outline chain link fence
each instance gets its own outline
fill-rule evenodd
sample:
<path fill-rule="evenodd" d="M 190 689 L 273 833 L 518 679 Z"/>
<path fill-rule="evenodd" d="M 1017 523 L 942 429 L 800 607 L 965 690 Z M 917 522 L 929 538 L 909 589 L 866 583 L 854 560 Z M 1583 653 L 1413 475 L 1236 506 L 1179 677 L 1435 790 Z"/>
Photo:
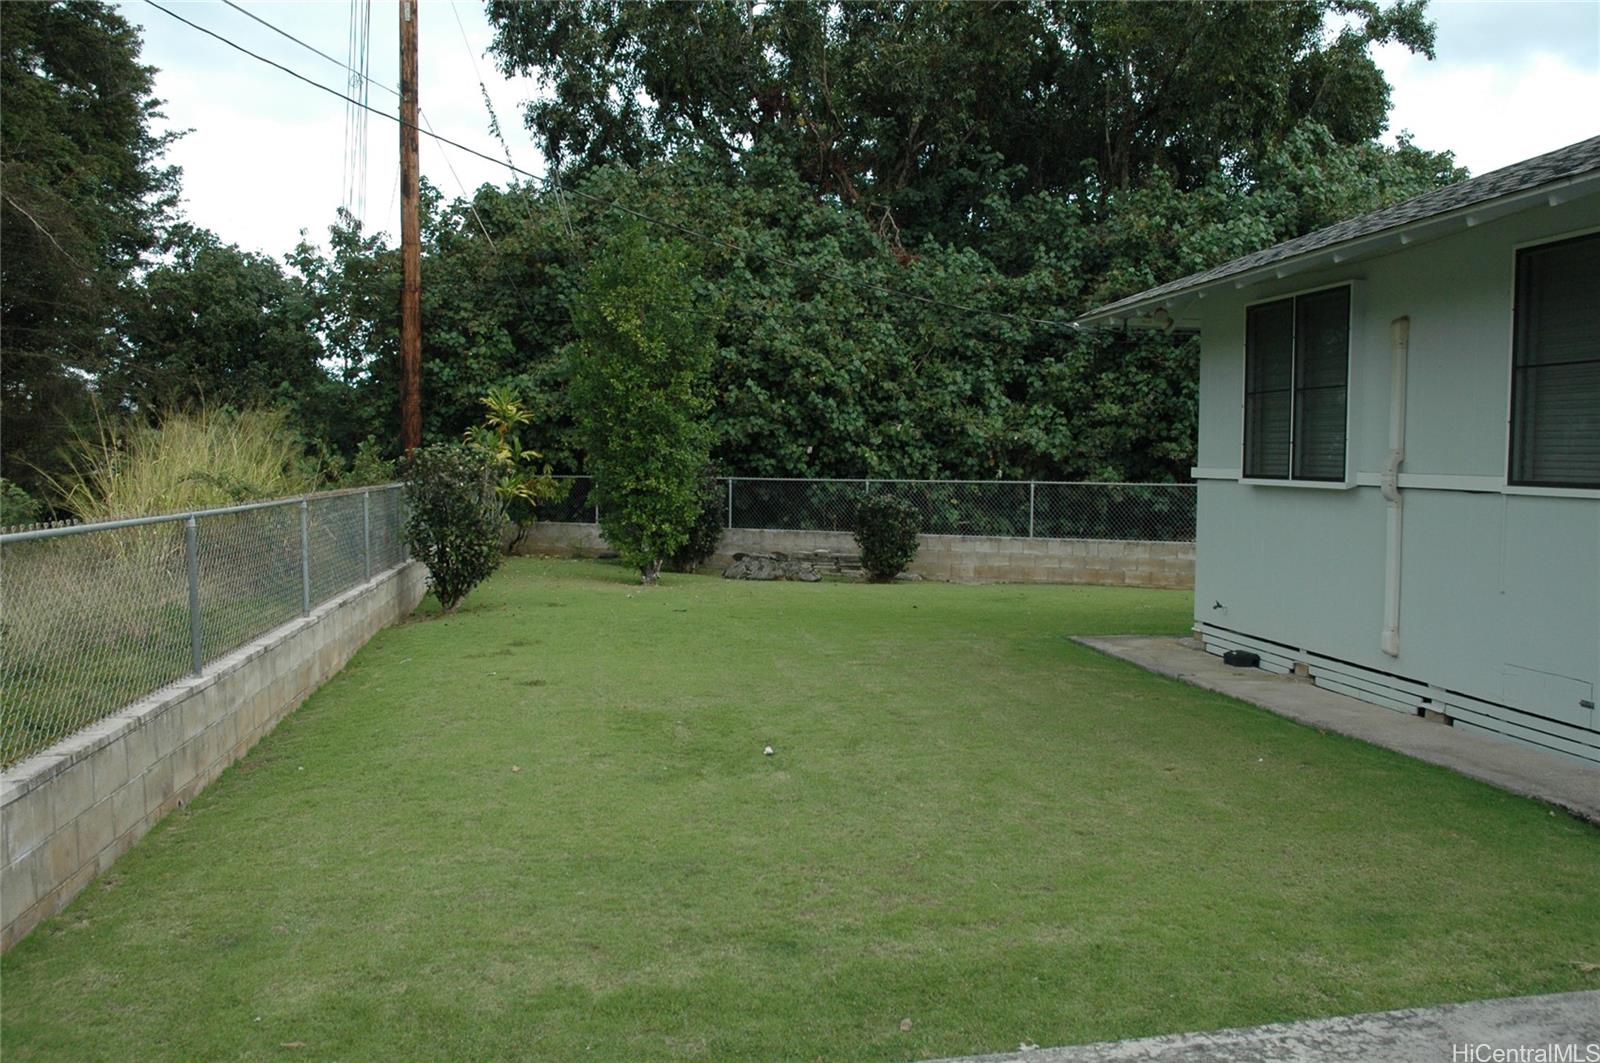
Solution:
<path fill-rule="evenodd" d="M 824 531 L 852 531 L 857 503 L 869 493 L 888 493 L 909 501 L 921 515 L 921 529 L 925 534 L 1173 542 L 1193 542 L 1195 533 L 1195 486 L 1190 484 L 1076 482 L 757 478 L 721 478 L 721 519 L 725 528 Z M 592 477 L 574 476 L 568 497 L 540 507 L 539 520 L 596 524 Z"/>
<path fill-rule="evenodd" d="M 112 522 L 42 527 L 0 534 L 0 767 L 8 766 L 184 676 L 199 673 L 209 662 L 405 560 L 403 488 L 396 484 L 190 513 Z"/>

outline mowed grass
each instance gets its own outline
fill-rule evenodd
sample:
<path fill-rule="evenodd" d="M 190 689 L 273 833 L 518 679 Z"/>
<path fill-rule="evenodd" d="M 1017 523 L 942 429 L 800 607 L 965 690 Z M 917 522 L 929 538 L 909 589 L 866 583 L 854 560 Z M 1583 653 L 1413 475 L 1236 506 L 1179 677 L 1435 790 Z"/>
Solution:
<path fill-rule="evenodd" d="M 387 631 L 210 790 L 155 830 L 102 881 L 3 958 L 3 1050 L 7 1060 L 201 1058 L 908 1059 L 1600 986 L 1582 964 L 1600 962 L 1600 832 L 1532 801 L 1143 672 L 1070 643 L 1070 633 L 1182 633 L 1191 607 L 1186 593 L 1072 587 L 752 584 L 672 575 L 648 592 L 614 565 L 514 560 L 451 618 L 428 615 Z"/>

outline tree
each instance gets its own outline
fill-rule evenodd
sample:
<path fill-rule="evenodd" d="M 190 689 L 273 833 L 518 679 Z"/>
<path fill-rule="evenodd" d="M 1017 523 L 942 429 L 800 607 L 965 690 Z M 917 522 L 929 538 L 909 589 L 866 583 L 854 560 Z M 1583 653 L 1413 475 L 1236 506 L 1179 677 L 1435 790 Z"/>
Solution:
<path fill-rule="evenodd" d="M 571 398 L 586 445 L 603 534 L 625 562 L 639 568 L 644 584 L 655 584 L 662 562 L 686 543 L 699 515 L 701 478 L 709 456 L 705 378 L 712 358 L 714 323 L 698 304 L 683 245 L 654 240 L 632 227 L 609 242 L 589 270 L 574 312 L 577 335 Z"/>
<path fill-rule="evenodd" d="M 471 198 L 447 203 L 425 179 L 421 185 L 422 251 L 427 282 L 423 292 L 423 427 L 425 440 L 457 439 L 481 418 L 481 398 L 491 386 L 515 386 L 534 421 L 536 447 L 561 468 L 575 468 L 581 459 L 566 406 L 566 345 L 571 340 L 570 289 L 579 275 L 574 244 L 553 201 L 527 187 L 477 189 Z M 393 454 L 398 397 L 398 338 L 393 308 L 398 297 L 399 257 L 382 233 L 366 233 L 354 219 L 343 213 L 330 229 L 327 251 L 304 242 L 290 257 L 290 266 L 303 281 L 312 305 L 312 329 L 324 344 L 323 360 L 347 397 L 341 422 L 330 427 L 332 447 L 344 454 L 367 435 L 386 441 Z"/>
<path fill-rule="evenodd" d="M 0 460 L 6 477 L 29 487 L 38 484 L 38 469 L 60 471 L 57 450 L 89 416 L 89 381 L 101 367 L 119 287 L 146 252 L 156 247 L 176 205 L 178 171 L 159 162 L 173 135 L 155 135 L 150 124 L 161 115 L 152 91 L 154 70 L 139 63 L 140 39 L 136 30 L 109 5 L 81 0 L 0 4 L 0 259 L 0 399 L 6 412 L 0 431 Z"/>
<path fill-rule="evenodd" d="M 1272 4 L 1202 3 L 1137 4 L 1024 2 L 1003 4 L 662 2 L 618 4 L 606 0 L 550 5 L 489 0 L 494 50 L 504 73 L 539 76 L 548 90 L 527 107 L 526 120 L 549 159 L 588 168 L 615 161 L 634 167 L 687 150 L 705 150 L 737 169 L 754 150 L 778 151 L 820 198 L 864 211 L 897 247 L 905 234 L 951 240 L 980 233 L 996 191 L 1009 200 L 1044 191 L 1104 196 L 1137 186 L 1151 169 L 1165 169 L 1187 188 L 1223 166 L 1247 169 L 1256 152 L 1309 118 L 1327 127 L 1341 144 L 1364 141 L 1384 131 L 1390 92 L 1367 47 L 1391 41 L 1432 56 L 1433 32 L 1421 0 L 1401 0 L 1384 9 L 1374 0 L 1297 0 Z"/>
<path fill-rule="evenodd" d="M 288 257 L 288 265 L 303 285 L 309 302 L 309 328 L 322 342 L 321 362 L 340 387 L 336 420 L 325 422 L 317 435 L 335 451 L 347 454 L 367 437 L 381 440 L 388 456 L 398 457 L 398 333 L 399 253 L 387 244 L 382 233 L 367 234 L 357 220 L 342 210 L 328 230 L 329 247 L 325 253 L 304 240 Z M 435 432 L 427 438 L 437 440 L 443 437 Z M 464 423 L 448 435 L 457 435 Z"/>
<path fill-rule="evenodd" d="M 1182 480 L 1193 463 L 1196 345 L 1182 337 L 1053 326 L 1096 304 L 1459 178 L 1447 156 L 1367 144 L 1343 145 L 1314 123 L 1305 123 L 1259 159 L 1260 180 L 1220 171 L 1192 190 L 1159 169 L 1099 207 L 1060 193 L 1040 192 L 1012 201 L 997 193 L 980 247 L 921 242 L 911 260 L 901 259 L 863 213 L 816 200 L 783 158 L 752 150 L 739 172 L 689 151 L 644 167 L 600 166 L 570 185 L 565 205 L 550 190 L 482 188 L 469 202 L 425 197 L 424 252 L 430 283 L 424 326 L 426 426 L 429 439 L 455 438 L 481 418 L 480 396 L 499 383 L 516 387 L 529 419 L 518 434 L 560 471 L 581 469 L 586 447 L 572 404 L 572 305 L 586 277 L 581 256 L 631 226 L 630 210 L 706 234 L 694 247 L 695 283 L 728 312 L 715 318 L 708 424 L 717 465 L 733 475 Z M 391 439 L 395 391 L 391 250 L 380 240 L 335 229 L 334 250 L 302 264 L 331 366 L 349 366 L 349 437 Z"/>
<path fill-rule="evenodd" d="M 336 414 L 322 407 L 335 403 L 336 384 L 320 366 L 324 348 L 313 330 L 313 304 L 303 282 L 286 275 L 276 259 L 224 244 L 210 232 L 181 223 L 173 228 L 166 257 L 123 288 L 112 356 L 98 383 L 103 400 L 135 410 L 171 410 L 203 401 L 212 405 L 277 404 L 293 410 L 302 429 L 314 437 Z"/>
<path fill-rule="evenodd" d="M 1274 4 L 1148 4 L 674 3 L 529 5 L 490 0 L 497 58 L 506 72 L 537 74 L 547 87 L 525 116 L 549 157 L 565 165 L 579 240 L 598 241 L 617 227 L 606 203 L 703 235 L 700 276 L 730 310 L 718 328 L 711 419 L 716 460 L 732 474 L 1183 479 L 1193 461 L 1196 346 L 1191 337 L 1075 331 L 1055 325 L 1095 305 L 1462 178 L 1449 156 L 1373 142 L 1386 125 L 1389 91 L 1368 46 L 1390 41 L 1431 56 L 1434 36 L 1420 0 L 1304 0 Z M 541 407 L 529 431 L 556 460 L 582 444 L 544 443 L 562 434 L 563 362 L 536 353 Z M 551 270 L 544 292 L 557 292 L 570 274 Z"/>

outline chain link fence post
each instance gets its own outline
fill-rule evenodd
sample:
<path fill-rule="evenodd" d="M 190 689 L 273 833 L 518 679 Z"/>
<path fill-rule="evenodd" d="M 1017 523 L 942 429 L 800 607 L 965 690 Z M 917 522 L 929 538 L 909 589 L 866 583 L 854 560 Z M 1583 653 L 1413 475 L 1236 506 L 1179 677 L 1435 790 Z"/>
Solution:
<path fill-rule="evenodd" d="M 733 529 L 734 511 L 734 478 L 730 476 L 727 482 L 727 501 L 726 520 L 725 527 L 729 529 Z"/>
<path fill-rule="evenodd" d="M 301 563 L 301 616 L 309 616 L 311 605 L 309 512 L 309 501 L 303 498 L 299 503 Z"/>
<path fill-rule="evenodd" d="M 186 554 L 192 671 L 198 676 L 203 672 L 204 663 L 199 578 L 199 563 L 197 519 L 192 513 L 185 522 L 185 550 Z"/>
<path fill-rule="evenodd" d="M 372 577 L 371 518 L 371 490 L 368 488 L 363 490 L 363 539 L 364 579 L 369 582 Z"/>
<path fill-rule="evenodd" d="M 1029 487 L 1028 537 L 1033 539 L 1035 526 L 1035 490 L 1036 486 L 1035 482 L 1030 480 Z"/>

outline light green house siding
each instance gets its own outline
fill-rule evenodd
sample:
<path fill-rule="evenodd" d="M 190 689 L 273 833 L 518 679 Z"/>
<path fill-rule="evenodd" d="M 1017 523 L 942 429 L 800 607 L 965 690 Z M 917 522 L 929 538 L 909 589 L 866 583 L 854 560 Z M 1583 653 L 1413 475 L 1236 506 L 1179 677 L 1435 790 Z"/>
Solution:
<path fill-rule="evenodd" d="M 1239 644 L 1262 651 L 1270 667 L 1305 661 L 1319 681 L 1402 711 L 1430 708 L 1456 720 L 1600 763 L 1600 714 L 1580 704 L 1600 691 L 1600 491 L 1527 490 L 1506 487 L 1513 285 L 1516 247 L 1600 228 L 1600 196 L 1589 195 L 1554 207 L 1545 204 L 1367 260 L 1245 287 L 1214 290 L 1188 310 L 1202 330 L 1195 621 L 1213 649 Z M 1354 486 L 1335 488 L 1241 483 L 1245 305 L 1264 299 L 1353 281 L 1348 465 Z M 1383 652 L 1387 508 L 1379 486 L 1389 447 L 1392 320 L 1409 317 L 1401 569 L 1400 653 Z M 1600 330 L 1600 278 L 1595 279 L 1595 327 Z"/>

